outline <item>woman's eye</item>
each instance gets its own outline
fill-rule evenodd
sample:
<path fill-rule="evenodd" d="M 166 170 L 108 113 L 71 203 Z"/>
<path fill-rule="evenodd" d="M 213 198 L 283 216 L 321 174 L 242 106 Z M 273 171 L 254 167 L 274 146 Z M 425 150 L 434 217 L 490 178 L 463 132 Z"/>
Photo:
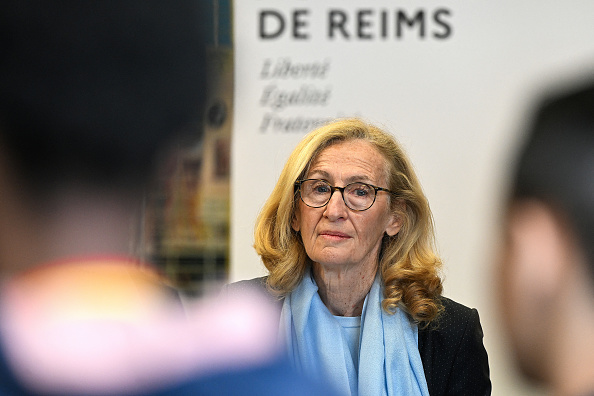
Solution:
<path fill-rule="evenodd" d="M 362 185 L 358 185 L 352 187 L 349 192 L 352 195 L 356 197 L 365 197 L 369 195 L 370 193 L 370 189 L 368 186 Z"/>
<path fill-rule="evenodd" d="M 325 194 L 325 193 L 329 192 L 330 189 L 329 186 L 323 184 L 321 185 L 314 186 L 314 192 L 321 194 Z"/>

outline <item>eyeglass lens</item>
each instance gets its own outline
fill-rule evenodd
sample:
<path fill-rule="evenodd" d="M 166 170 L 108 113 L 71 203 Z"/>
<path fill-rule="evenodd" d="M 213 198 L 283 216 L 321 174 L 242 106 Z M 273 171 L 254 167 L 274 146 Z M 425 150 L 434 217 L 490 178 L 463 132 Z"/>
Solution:
<path fill-rule="evenodd" d="M 355 210 L 366 210 L 374 203 L 376 191 L 373 187 L 367 184 L 358 182 L 349 184 L 345 186 L 342 192 L 343 199 L 348 208 Z M 331 198 L 332 194 L 334 190 L 332 186 L 323 180 L 307 180 L 301 183 L 301 198 L 306 205 L 313 207 L 321 207 L 327 204 Z"/>

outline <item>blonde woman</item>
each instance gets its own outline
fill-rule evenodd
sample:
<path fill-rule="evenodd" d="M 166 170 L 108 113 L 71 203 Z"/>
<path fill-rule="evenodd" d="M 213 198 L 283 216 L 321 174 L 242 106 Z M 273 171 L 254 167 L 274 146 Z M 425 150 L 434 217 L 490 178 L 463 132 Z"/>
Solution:
<path fill-rule="evenodd" d="M 238 291 L 248 287 L 265 287 L 268 293 L 278 298 L 281 307 L 280 322 L 290 358 L 303 372 L 324 377 L 346 395 L 489 395 L 491 390 L 487 355 L 482 342 L 483 335 L 477 311 L 442 297 L 441 262 L 434 249 L 432 217 L 429 206 L 409 160 L 392 135 L 358 119 L 345 119 L 328 124 L 308 134 L 295 149 L 288 160 L 273 191 L 260 214 L 255 229 L 255 247 L 269 273 L 268 277 L 232 284 L 229 290 Z"/>

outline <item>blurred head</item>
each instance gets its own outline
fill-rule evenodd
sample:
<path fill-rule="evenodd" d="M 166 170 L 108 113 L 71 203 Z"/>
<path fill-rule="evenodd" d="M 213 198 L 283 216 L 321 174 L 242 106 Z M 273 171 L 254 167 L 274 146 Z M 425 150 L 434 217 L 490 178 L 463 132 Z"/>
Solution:
<path fill-rule="evenodd" d="M 369 223 L 366 233 L 377 236 L 379 247 L 378 265 L 386 286 L 387 298 L 384 302 L 384 309 L 394 309 L 399 302 L 403 301 L 416 318 L 433 317 L 438 308 L 425 312 L 416 308 L 418 299 L 412 298 L 412 288 L 422 291 L 416 295 L 429 300 L 435 299 L 441 291 L 441 283 L 437 274 L 440 263 L 433 251 L 433 229 L 430 209 L 419 182 L 407 157 L 393 136 L 356 118 L 337 121 L 321 127 L 307 135 L 291 154 L 272 193 L 259 216 L 256 226 L 255 247 L 269 271 L 269 286 L 281 295 L 289 293 L 300 281 L 307 267 L 311 262 L 299 228 L 305 206 L 295 185 L 297 181 L 313 177 L 323 179 L 320 175 L 309 174 L 319 159 L 332 153 L 339 158 L 344 149 L 344 158 L 353 157 L 364 151 L 353 150 L 354 144 L 364 149 L 379 167 L 371 172 L 373 179 L 365 182 L 390 190 L 393 194 L 382 191 L 377 192 L 376 202 L 366 211 L 357 212 L 344 208 L 352 213 L 373 216 L 376 210 L 385 211 L 386 218 L 394 219 L 398 226 L 393 227 L 391 221 L 377 223 L 376 229 Z M 333 205 L 333 200 L 343 206 L 341 195 L 334 193 L 328 205 Z M 333 186 L 344 187 L 345 181 L 329 180 Z"/>
<path fill-rule="evenodd" d="M 549 97 L 539 105 L 528 131 L 527 139 L 518 160 L 513 181 L 506 225 L 506 236 L 501 266 L 502 298 L 501 303 L 507 328 L 521 367 L 530 377 L 542 379 L 550 375 L 551 363 L 548 359 L 556 340 L 552 338 L 553 330 L 559 322 L 556 312 L 568 289 L 584 289 L 579 292 L 589 297 L 588 306 L 594 306 L 594 85 L 577 91 Z M 578 301 L 569 304 L 578 307 Z"/>
<path fill-rule="evenodd" d="M 199 133 L 198 122 L 204 98 L 205 53 L 198 1 L 87 1 L 83 2 L 28 0 L 7 0 L 0 5 L 0 134 L 2 155 L 27 189 L 36 197 L 42 197 L 58 185 L 82 183 L 105 188 L 134 188 L 146 181 L 152 171 L 156 154 L 182 132 Z"/>

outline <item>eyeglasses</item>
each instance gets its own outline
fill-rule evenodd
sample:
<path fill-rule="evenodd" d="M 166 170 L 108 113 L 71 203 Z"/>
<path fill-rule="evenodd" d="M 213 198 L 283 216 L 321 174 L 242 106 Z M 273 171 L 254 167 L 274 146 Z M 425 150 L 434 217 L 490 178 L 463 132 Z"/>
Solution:
<path fill-rule="evenodd" d="M 350 183 L 343 187 L 339 187 L 331 186 L 327 181 L 318 179 L 307 179 L 295 181 L 295 185 L 299 190 L 301 199 L 308 207 L 319 208 L 327 205 L 335 191 L 340 191 L 344 202 L 347 207 L 354 211 L 364 211 L 370 208 L 374 204 L 378 191 L 385 191 L 389 193 L 394 194 L 393 192 L 387 189 L 369 184 L 360 182 Z"/>

